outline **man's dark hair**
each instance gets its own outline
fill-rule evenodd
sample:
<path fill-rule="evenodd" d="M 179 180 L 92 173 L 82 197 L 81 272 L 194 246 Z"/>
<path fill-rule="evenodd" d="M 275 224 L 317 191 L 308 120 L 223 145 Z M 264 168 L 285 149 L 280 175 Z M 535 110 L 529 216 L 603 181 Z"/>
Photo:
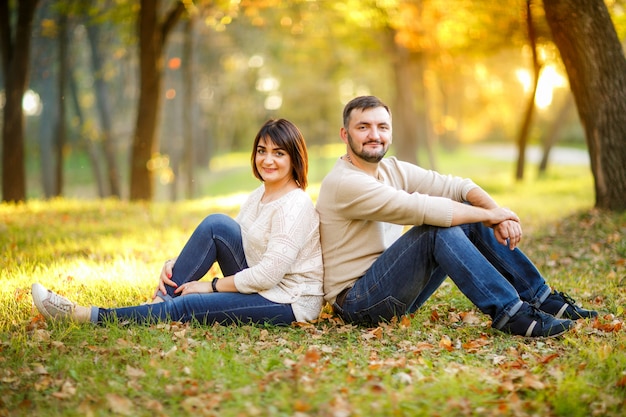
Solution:
<path fill-rule="evenodd" d="M 378 98 L 374 96 L 360 96 L 353 99 L 345 105 L 343 112 L 343 122 L 344 128 L 348 129 L 350 118 L 352 111 L 356 109 L 363 110 L 374 108 L 381 107 L 385 108 L 391 117 L 391 112 L 388 106 Z"/>

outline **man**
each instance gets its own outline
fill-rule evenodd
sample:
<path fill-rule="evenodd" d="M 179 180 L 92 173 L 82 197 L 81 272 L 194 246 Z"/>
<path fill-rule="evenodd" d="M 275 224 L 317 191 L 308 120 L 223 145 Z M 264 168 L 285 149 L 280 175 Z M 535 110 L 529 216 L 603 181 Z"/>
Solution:
<path fill-rule="evenodd" d="M 597 313 L 577 306 L 567 295 L 551 290 L 530 260 L 516 247 L 522 236 L 520 221 L 515 213 L 499 206 L 486 192 L 468 179 L 442 175 L 396 159 L 384 157 L 392 141 L 392 123 L 390 109 L 375 96 L 356 97 L 345 106 L 340 134 L 347 150 L 323 181 L 317 202 L 325 273 L 324 284 L 325 298 L 346 322 L 369 325 L 414 311 L 424 303 L 448 276 L 482 312 L 492 317 L 492 327 L 506 333 L 531 337 L 550 337 L 562 334 L 573 326 L 572 319 L 595 317 Z M 403 225 L 414 225 L 404 234 Z"/>

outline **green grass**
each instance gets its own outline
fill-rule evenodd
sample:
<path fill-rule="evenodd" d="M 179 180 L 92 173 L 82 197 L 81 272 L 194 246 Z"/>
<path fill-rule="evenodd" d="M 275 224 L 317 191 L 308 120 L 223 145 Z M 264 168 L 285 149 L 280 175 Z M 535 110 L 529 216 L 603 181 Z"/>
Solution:
<path fill-rule="evenodd" d="M 134 204 L 112 200 L 98 201 L 67 199 L 0 206 L 0 408 L 0 416 L 154 416 L 500 416 L 622 416 L 626 397 L 626 333 L 623 328 L 626 302 L 626 215 L 593 211 L 593 183 L 586 167 L 553 167 L 545 178 L 513 182 L 511 165 L 465 152 L 441 155 L 439 170 L 473 178 L 525 219 L 525 239 L 522 246 L 554 287 L 566 291 L 585 305 L 603 311 L 599 321 L 580 321 L 572 332 L 559 339 L 528 340 L 499 333 L 448 280 L 416 315 L 371 329 L 344 325 L 326 311 L 317 323 L 280 328 L 269 326 L 207 326 L 166 323 L 143 327 L 114 322 L 99 326 L 43 322 L 32 305 L 29 285 L 37 281 L 81 303 L 109 307 L 146 302 L 155 285 L 163 261 L 177 253 L 202 217 L 216 211 L 235 214 L 242 195 L 257 184 L 250 177 L 246 155 L 237 156 L 206 181 L 214 191 L 199 200 L 172 203 Z M 315 199 L 321 178 L 335 159 L 320 156 L 339 152 L 312 150 L 310 193 Z"/>

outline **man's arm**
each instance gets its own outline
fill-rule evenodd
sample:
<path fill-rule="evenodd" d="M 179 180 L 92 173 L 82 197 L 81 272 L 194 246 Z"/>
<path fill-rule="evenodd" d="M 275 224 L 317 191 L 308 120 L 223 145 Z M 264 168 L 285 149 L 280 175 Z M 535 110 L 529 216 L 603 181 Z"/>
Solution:
<path fill-rule="evenodd" d="M 478 187 L 469 191 L 465 199 L 471 204 L 455 203 L 453 209 L 452 225 L 480 222 L 494 229 L 496 239 L 503 245 L 508 245 L 511 250 L 515 248 L 521 240 L 522 234 L 522 230 L 520 220 L 516 214 L 509 209 L 500 207 L 498 205 L 487 192 Z"/>

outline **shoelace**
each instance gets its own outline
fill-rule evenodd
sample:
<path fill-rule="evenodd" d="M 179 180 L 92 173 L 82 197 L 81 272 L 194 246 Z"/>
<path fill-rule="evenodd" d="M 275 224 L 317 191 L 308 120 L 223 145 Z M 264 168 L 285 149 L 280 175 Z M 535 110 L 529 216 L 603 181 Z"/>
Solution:
<path fill-rule="evenodd" d="M 43 302 L 47 304 L 56 309 L 68 314 L 72 312 L 75 305 L 63 297 L 55 293 L 48 291 L 48 297 Z"/>
<path fill-rule="evenodd" d="M 555 291 L 555 295 L 556 294 L 562 297 L 566 303 L 571 305 L 574 306 L 575 306 L 576 302 L 572 297 L 565 293 L 561 292 Z"/>

